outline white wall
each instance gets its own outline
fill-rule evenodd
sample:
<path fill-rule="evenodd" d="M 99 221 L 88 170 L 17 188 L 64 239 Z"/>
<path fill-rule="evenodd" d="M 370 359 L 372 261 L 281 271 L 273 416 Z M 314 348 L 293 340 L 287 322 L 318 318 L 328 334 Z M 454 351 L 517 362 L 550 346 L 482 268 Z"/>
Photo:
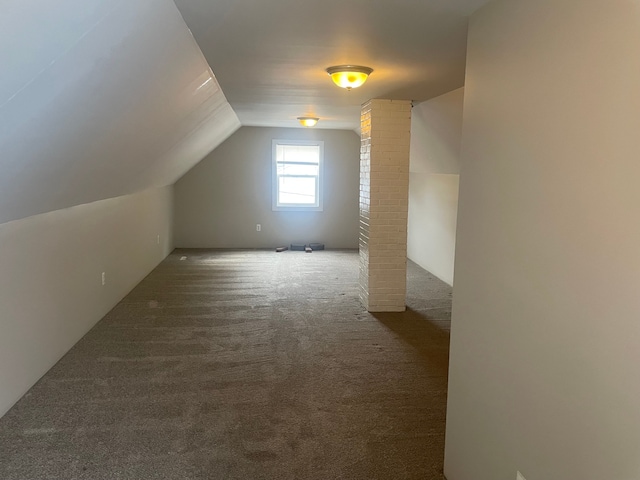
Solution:
<path fill-rule="evenodd" d="M 96 202 L 0 224 L 0 417 L 96 323 L 172 250 L 173 187 L 166 187 Z M 106 272 L 106 286 L 101 285 L 101 272 Z"/>
<path fill-rule="evenodd" d="M 412 111 L 408 231 L 407 247 L 409 258 L 447 283 L 453 285 L 459 174 L 459 165 L 464 89 L 461 88 L 431 100 L 415 105 Z"/>
<path fill-rule="evenodd" d="M 470 24 L 462 151 L 460 194 L 451 346 L 445 472 L 449 480 L 514 480 L 518 468 L 528 480 L 635 480 L 640 478 L 640 187 L 640 143 L 637 136 L 640 125 L 640 2 L 626 0 L 498 0 L 475 14 Z"/>
<path fill-rule="evenodd" d="M 176 247 L 252 248 L 271 248 L 296 242 L 322 242 L 329 248 L 358 248 L 359 190 L 359 161 L 360 139 L 354 132 L 337 130 L 242 127 L 175 184 L 176 194 Z M 324 141 L 324 210 L 319 212 L 272 211 L 272 139 L 310 139 Z M 260 233 L 255 230 L 258 223 L 263 227 Z"/>

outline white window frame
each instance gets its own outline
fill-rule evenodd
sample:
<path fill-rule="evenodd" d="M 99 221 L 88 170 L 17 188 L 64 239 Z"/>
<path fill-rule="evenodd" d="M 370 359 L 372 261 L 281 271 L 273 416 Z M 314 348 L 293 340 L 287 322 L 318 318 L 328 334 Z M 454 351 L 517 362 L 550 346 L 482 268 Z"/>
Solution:
<path fill-rule="evenodd" d="M 323 181 L 324 151 L 324 141 L 302 140 L 290 140 L 274 139 L 272 142 L 272 211 L 323 211 Z M 277 145 L 319 146 L 319 154 L 318 173 L 316 183 L 317 200 L 315 204 L 279 204 L 279 176 L 277 170 Z"/>

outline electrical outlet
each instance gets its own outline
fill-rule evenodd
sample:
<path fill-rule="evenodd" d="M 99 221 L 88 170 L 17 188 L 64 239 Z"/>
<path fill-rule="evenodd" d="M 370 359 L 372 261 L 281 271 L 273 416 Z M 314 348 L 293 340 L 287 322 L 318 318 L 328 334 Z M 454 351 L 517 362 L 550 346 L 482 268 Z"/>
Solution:
<path fill-rule="evenodd" d="M 160 245 L 160 235 L 157 235 L 157 244 Z"/>
<path fill-rule="evenodd" d="M 516 480 L 526 480 L 524 476 L 518 471 L 517 470 L 517 475 Z"/>
<path fill-rule="evenodd" d="M 260 232 L 261 230 L 261 224 L 256 224 L 256 231 Z"/>
<path fill-rule="evenodd" d="M 105 272 L 102 272 L 101 277 L 101 282 L 103 286 L 106 284 L 106 276 Z"/>

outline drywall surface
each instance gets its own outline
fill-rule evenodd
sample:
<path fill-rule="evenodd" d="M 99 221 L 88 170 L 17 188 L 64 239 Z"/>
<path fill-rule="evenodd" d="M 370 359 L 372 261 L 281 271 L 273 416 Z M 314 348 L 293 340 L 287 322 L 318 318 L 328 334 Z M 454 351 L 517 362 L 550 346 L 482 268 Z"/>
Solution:
<path fill-rule="evenodd" d="M 460 156 L 463 114 L 464 88 L 460 88 L 438 97 L 415 105 L 412 110 L 410 171 L 416 173 L 439 174 L 460 174 Z"/>
<path fill-rule="evenodd" d="M 324 243 L 327 248 L 358 248 L 359 159 L 360 139 L 353 131 L 242 127 L 175 184 L 176 200 L 176 247 L 249 248 L 271 248 L 296 242 L 306 243 L 317 242 Z M 304 139 L 324 141 L 324 209 L 318 212 L 272 211 L 272 139 L 300 140 Z M 261 224 L 261 232 L 256 231 L 256 224 Z"/>
<path fill-rule="evenodd" d="M 407 240 L 407 256 L 413 261 L 450 285 L 453 285 L 454 273 L 455 243 L 459 176 L 416 173 L 410 173 L 409 186 L 409 206 Z"/>
<path fill-rule="evenodd" d="M 459 174 L 459 165 L 464 89 L 460 88 L 441 96 L 414 106 L 412 113 L 410 163 L 409 208 L 407 245 L 408 257 L 421 266 L 449 284 L 453 285 Z"/>
<path fill-rule="evenodd" d="M 640 478 L 640 410 L 637 403 L 640 396 L 640 221 L 640 144 L 637 131 L 640 124 L 640 55 L 640 3 L 626 0 L 539 0 L 534 2 L 507 0 L 494 2 L 471 17 L 461 163 L 461 174 L 451 346 L 445 472 L 448 480 L 514 480 L 518 469 L 527 480 L 634 480 Z"/>
<path fill-rule="evenodd" d="M 109 0 L 3 0 L 0 19 L 0 166 L 0 223 L 47 212 L 172 184 L 239 127 L 239 120 L 229 105 L 212 72 L 172 0 L 113 1 Z"/>
<path fill-rule="evenodd" d="M 96 323 L 172 250 L 173 187 L 164 187 L 135 194 L 73 207 L 6 223 L 0 225 L 0 416 L 4 413 Z M 101 272 L 105 272 L 105 286 L 102 285 Z"/>

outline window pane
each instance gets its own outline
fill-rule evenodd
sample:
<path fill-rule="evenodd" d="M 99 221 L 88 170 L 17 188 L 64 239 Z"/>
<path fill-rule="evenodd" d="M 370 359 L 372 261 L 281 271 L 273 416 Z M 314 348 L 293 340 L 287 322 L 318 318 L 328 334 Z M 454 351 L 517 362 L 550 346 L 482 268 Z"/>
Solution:
<path fill-rule="evenodd" d="M 318 165 L 309 164 L 305 165 L 293 164 L 281 163 L 277 163 L 277 175 L 310 175 L 314 176 L 318 175 L 318 171 L 319 169 Z"/>
<path fill-rule="evenodd" d="M 272 190 L 272 210 L 279 210 L 305 210 L 322 211 L 322 190 L 323 179 L 321 178 L 324 147 L 324 142 L 317 141 L 278 140 L 273 139 L 272 144 L 273 149 L 272 168 L 273 179 Z"/>
<path fill-rule="evenodd" d="M 279 177 L 279 204 L 299 204 L 312 205 L 316 204 L 316 178 L 300 177 Z"/>
<path fill-rule="evenodd" d="M 316 145 L 284 145 L 278 144 L 276 147 L 276 158 L 277 162 L 292 162 L 315 163 L 319 163 L 320 147 Z"/>

